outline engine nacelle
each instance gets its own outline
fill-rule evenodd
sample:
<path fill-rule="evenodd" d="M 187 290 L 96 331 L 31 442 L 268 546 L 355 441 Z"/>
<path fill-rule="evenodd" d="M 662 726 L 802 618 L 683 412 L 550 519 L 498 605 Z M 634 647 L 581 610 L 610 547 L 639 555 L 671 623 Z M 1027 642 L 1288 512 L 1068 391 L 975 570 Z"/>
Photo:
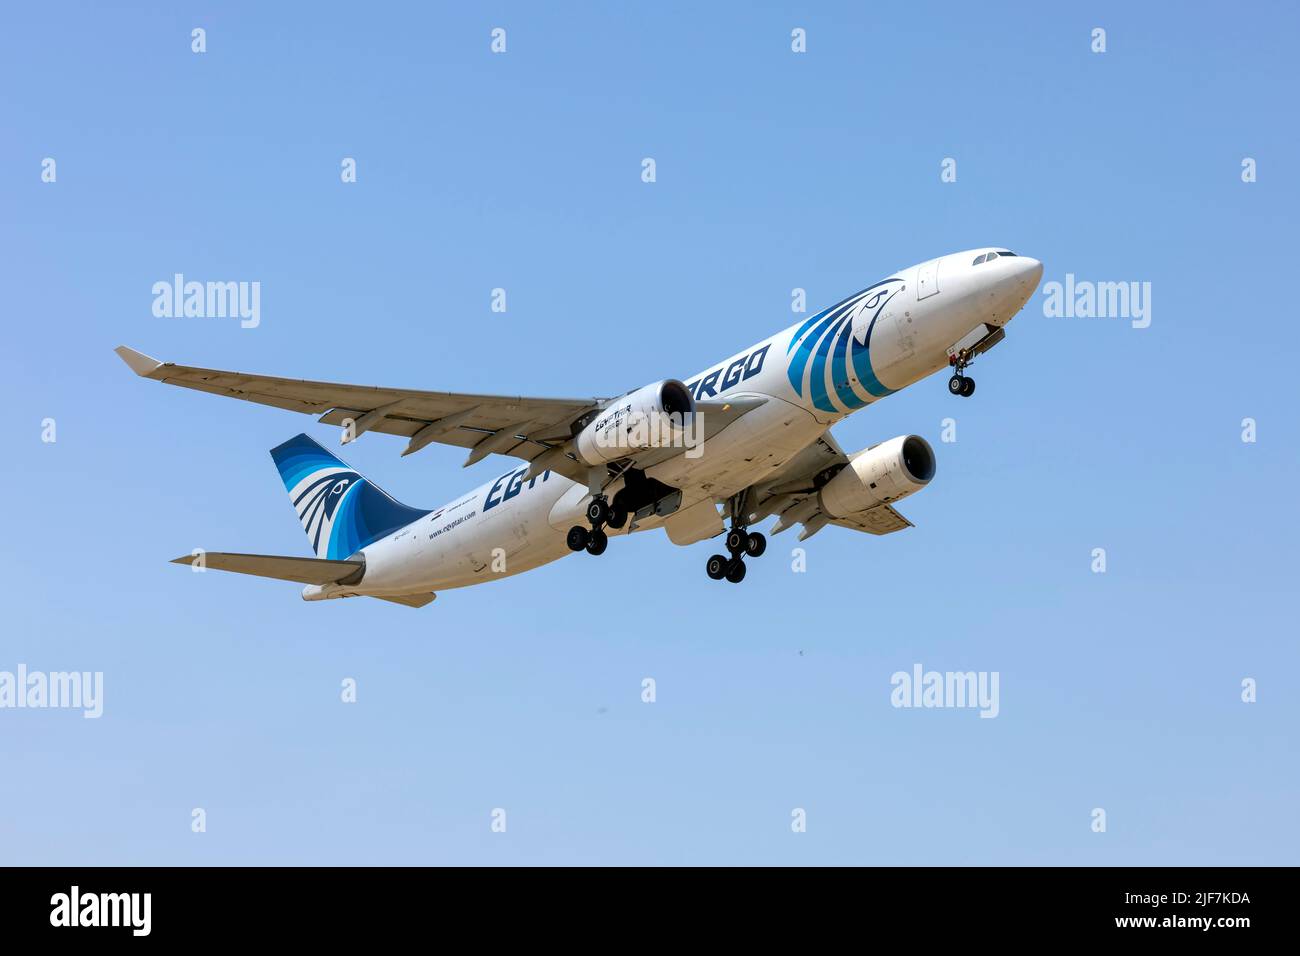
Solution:
<path fill-rule="evenodd" d="M 595 418 L 575 435 L 575 449 L 579 458 L 588 465 L 596 466 L 634 454 L 647 448 L 669 445 L 680 437 L 682 430 L 689 425 L 695 410 L 694 398 L 682 382 L 670 379 L 644 386 L 614 401 L 596 414 Z"/>
<path fill-rule="evenodd" d="M 819 491 L 820 510 L 832 517 L 843 517 L 883 504 L 895 502 L 925 487 L 934 476 L 936 468 L 935 456 L 929 443 L 918 435 L 897 437 L 870 447 L 853 455 L 848 464 Z"/>

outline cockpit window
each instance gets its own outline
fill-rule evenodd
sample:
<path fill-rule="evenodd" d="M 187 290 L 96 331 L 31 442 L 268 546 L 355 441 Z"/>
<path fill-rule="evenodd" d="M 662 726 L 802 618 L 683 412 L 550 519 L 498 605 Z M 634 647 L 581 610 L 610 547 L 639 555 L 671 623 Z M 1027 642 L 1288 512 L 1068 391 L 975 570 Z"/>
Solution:
<path fill-rule="evenodd" d="M 1004 257 L 1016 257 L 1016 254 L 1014 252 L 1006 251 L 999 251 L 997 254 Z"/>
<path fill-rule="evenodd" d="M 984 254 L 979 256 L 973 261 L 972 265 L 978 265 L 983 263 L 989 258 L 989 254 Z"/>

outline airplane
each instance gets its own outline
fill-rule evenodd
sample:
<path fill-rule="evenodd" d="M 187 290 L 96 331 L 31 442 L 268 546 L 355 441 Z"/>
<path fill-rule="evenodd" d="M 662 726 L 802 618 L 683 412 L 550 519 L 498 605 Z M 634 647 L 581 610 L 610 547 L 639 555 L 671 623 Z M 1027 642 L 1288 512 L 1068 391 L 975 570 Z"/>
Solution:
<path fill-rule="evenodd" d="M 469 448 L 466 467 L 496 453 L 523 463 L 436 510 L 402 505 L 304 433 L 270 451 L 316 557 L 211 552 L 178 557 L 175 562 L 302 583 L 304 601 L 368 596 L 411 607 L 425 607 L 440 592 L 530 571 L 574 552 L 605 553 L 610 536 L 661 528 L 680 547 L 724 535 L 725 549 L 705 562 L 708 577 L 740 584 L 746 573 L 745 559 L 763 555 L 767 538 L 751 527 L 774 515 L 773 535 L 799 523 L 802 542 L 829 524 L 880 536 L 914 526 L 893 505 L 930 484 L 937 468 L 933 448 L 919 435 L 901 435 L 847 456 L 829 431 L 841 419 L 946 367 L 953 370 L 947 386 L 953 396 L 971 397 L 976 386 L 966 371 L 975 358 L 1004 340 L 1006 325 L 1034 293 L 1042 276 L 1042 263 L 997 246 L 942 256 L 904 269 L 684 380 L 664 378 L 615 398 L 535 398 L 439 392 L 306 381 L 164 363 L 122 345 L 115 351 L 137 375 L 169 384 L 318 416 L 320 423 L 342 427 L 343 445 L 370 431 L 406 437 L 405 457 L 435 443 Z"/>

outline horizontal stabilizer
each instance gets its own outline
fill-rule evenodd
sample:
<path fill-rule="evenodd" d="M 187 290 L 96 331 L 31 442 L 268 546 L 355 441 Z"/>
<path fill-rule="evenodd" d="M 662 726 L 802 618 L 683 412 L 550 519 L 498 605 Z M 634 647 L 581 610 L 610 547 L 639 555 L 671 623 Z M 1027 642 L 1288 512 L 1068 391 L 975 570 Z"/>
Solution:
<path fill-rule="evenodd" d="M 362 570 L 365 566 L 363 561 L 343 560 L 328 560 L 313 558 L 214 552 L 204 552 L 197 555 L 187 555 L 174 559 L 171 563 L 194 566 L 197 562 L 206 568 L 309 584 L 323 585 L 338 582 Z"/>

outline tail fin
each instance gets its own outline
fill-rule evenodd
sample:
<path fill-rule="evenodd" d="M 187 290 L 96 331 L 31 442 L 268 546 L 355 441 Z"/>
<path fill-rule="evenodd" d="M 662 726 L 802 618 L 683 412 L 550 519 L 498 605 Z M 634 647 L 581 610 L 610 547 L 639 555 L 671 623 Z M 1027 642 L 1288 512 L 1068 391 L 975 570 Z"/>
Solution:
<path fill-rule="evenodd" d="M 342 560 L 379 539 L 429 513 L 402 505 L 304 433 L 271 450 L 271 455 L 314 550 L 319 558 Z"/>

